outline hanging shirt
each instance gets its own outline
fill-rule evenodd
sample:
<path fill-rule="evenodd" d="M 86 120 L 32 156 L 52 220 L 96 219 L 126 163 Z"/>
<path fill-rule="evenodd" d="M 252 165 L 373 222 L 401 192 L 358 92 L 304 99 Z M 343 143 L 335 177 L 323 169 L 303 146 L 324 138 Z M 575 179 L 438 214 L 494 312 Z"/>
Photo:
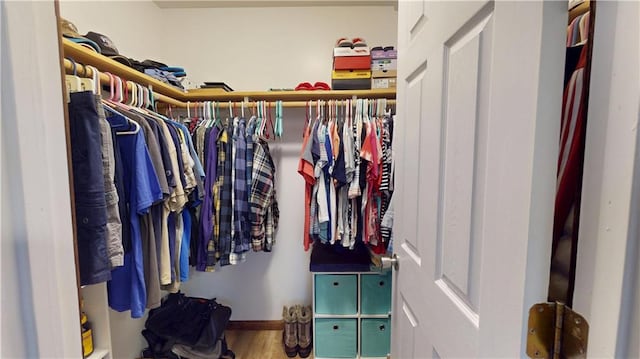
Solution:
<path fill-rule="evenodd" d="M 197 270 L 203 271 L 208 268 L 212 269 L 215 265 L 215 256 L 216 240 L 218 237 L 213 235 L 214 225 L 214 215 L 217 216 L 214 212 L 214 188 L 217 178 L 217 174 L 218 150 L 216 146 L 216 142 L 218 135 L 218 127 L 212 127 L 206 140 L 208 144 L 206 151 L 206 173 L 204 187 L 204 197 L 200 213 L 200 234 L 197 258 Z"/>
<path fill-rule="evenodd" d="M 189 278 L 189 259 L 191 236 L 192 223 L 191 219 L 192 219 L 190 211 L 185 210 L 182 212 L 183 230 L 183 234 L 181 244 L 180 259 L 179 263 L 180 273 L 180 277 L 179 275 L 180 282 L 186 282 Z"/>
<path fill-rule="evenodd" d="M 118 142 L 124 171 L 125 199 L 130 209 L 131 240 L 132 250 L 124 255 L 124 266 L 112 270 L 112 280 L 108 282 L 109 304 L 114 310 L 121 311 L 131 310 L 131 316 L 138 319 L 144 315 L 147 297 L 146 293 L 142 253 L 142 243 L 140 227 L 140 216 L 148 212 L 153 203 L 162 199 L 162 192 L 145 143 L 143 132 L 139 131 L 137 134 L 117 135 L 116 139 Z M 117 131 L 132 131 L 134 127 L 129 124 L 127 119 L 119 115 L 112 114 L 108 119 L 111 126 Z"/>
<path fill-rule="evenodd" d="M 303 144 L 300 159 L 298 165 L 298 172 L 303 178 L 305 182 L 305 194 L 304 203 L 305 213 L 303 237 L 303 244 L 305 252 L 309 250 L 311 242 L 310 229 L 311 221 L 310 217 L 311 201 L 311 195 L 313 186 L 315 182 L 315 179 L 313 171 L 313 159 L 311 153 L 311 143 L 310 139 L 311 129 L 309 125 L 305 129 L 303 140 Z"/>
<path fill-rule="evenodd" d="M 124 259 L 124 249 L 122 243 L 122 227 L 120 215 L 118 208 L 118 193 L 115 184 L 115 161 L 114 148 L 111 128 L 106 119 L 102 105 L 100 95 L 95 95 L 96 109 L 99 118 L 101 135 L 103 175 L 104 181 L 107 221 L 106 226 L 107 248 L 107 254 L 111 268 L 122 266 Z"/>
<path fill-rule="evenodd" d="M 169 233 L 168 220 L 170 212 L 181 212 L 188 199 L 183 187 L 181 177 L 182 170 L 180 169 L 178 151 L 176 147 L 174 138 L 171 131 L 172 127 L 165 123 L 165 121 L 156 119 L 156 123 L 160 126 L 166 139 L 166 144 L 171 162 L 171 170 L 175 179 L 175 187 L 170 196 L 164 203 L 161 222 L 162 228 L 162 242 L 160 248 L 160 280 L 162 285 L 166 285 L 170 284 L 172 280 L 171 257 L 171 237 Z M 177 134 L 174 129 L 173 133 Z"/>
<path fill-rule="evenodd" d="M 155 308 L 161 305 L 161 295 L 159 275 L 158 255 L 159 253 L 158 249 L 161 244 L 161 228 L 154 224 L 153 214 L 159 212 L 152 209 L 141 217 L 141 233 L 143 253 L 145 279 L 147 298 L 147 308 Z M 164 196 L 170 194 L 166 178 L 162 157 L 158 141 L 151 126 L 145 118 L 137 114 L 129 111 L 127 117 L 139 124 L 144 135 L 146 146 L 162 191 Z M 159 202 L 153 206 L 155 207 L 163 206 Z"/>
<path fill-rule="evenodd" d="M 240 118 L 234 132 L 234 141 L 236 156 L 234 164 L 235 168 L 234 179 L 234 192 L 235 196 L 234 215 L 235 236 L 234 241 L 236 247 L 232 250 L 236 253 L 242 253 L 249 250 L 250 236 L 249 207 L 249 199 L 246 182 L 247 178 L 246 172 L 247 168 L 246 157 L 247 153 L 245 120 Z"/>
<path fill-rule="evenodd" d="M 249 199 L 250 211 L 252 246 L 254 250 L 263 250 L 265 245 L 265 228 L 266 214 L 268 209 L 272 204 L 274 190 L 275 166 L 271 157 L 268 146 L 265 142 L 260 140 L 254 143 L 253 180 L 252 187 Z"/>
<path fill-rule="evenodd" d="M 232 201 L 232 140 L 230 131 L 232 124 L 226 126 L 223 131 L 218 140 L 218 168 L 217 172 L 218 176 L 217 197 L 219 200 L 218 218 L 219 224 L 219 252 L 217 255 L 220 259 L 220 265 L 229 265 L 229 255 L 231 251 L 232 210 L 233 212 Z"/>

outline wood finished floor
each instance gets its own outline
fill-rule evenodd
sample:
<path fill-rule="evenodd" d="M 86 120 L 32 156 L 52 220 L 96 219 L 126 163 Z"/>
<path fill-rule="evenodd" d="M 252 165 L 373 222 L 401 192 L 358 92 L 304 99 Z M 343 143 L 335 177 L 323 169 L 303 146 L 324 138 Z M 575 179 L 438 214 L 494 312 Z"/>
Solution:
<path fill-rule="evenodd" d="M 229 348 L 234 351 L 237 359 L 286 359 L 287 357 L 284 351 L 282 341 L 282 330 L 226 330 L 225 333 Z M 308 358 L 313 359 L 313 352 Z"/>

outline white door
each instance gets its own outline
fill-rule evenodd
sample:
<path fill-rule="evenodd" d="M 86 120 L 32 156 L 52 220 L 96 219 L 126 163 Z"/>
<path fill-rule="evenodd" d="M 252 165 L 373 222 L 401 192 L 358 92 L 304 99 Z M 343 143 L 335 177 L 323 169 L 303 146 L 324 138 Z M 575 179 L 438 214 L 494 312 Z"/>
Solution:
<path fill-rule="evenodd" d="M 528 308 L 536 302 L 546 301 L 550 261 L 557 156 L 562 95 L 568 3 L 560 1 L 512 2 L 495 1 L 445 2 L 399 1 L 398 131 L 393 140 L 397 156 L 394 233 L 394 250 L 400 259 L 400 266 L 395 277 L 392 358 L 512 358 L 525 356 Z"/>

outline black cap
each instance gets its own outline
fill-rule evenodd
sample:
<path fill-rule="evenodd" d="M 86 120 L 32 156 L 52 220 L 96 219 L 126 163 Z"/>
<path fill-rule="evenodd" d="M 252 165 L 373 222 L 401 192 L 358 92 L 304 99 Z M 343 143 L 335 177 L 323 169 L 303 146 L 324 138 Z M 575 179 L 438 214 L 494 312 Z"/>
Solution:
<path fill-rule="evenodd" d="M 98 33 L 92 32 L 88 32 L 85 37 L 97 43 L 100 48 L 102 54 L 106 56 L 115 56 L 119 55 L 119 53 L 113 42 L 106 36 Z"/>

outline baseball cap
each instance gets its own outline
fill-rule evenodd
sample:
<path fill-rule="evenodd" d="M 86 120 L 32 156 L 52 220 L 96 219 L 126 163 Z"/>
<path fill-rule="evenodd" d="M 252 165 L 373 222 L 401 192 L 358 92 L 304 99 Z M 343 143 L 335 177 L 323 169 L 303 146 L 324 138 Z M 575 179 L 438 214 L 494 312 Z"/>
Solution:
<path fill-rule="evenodd" d="M 95 42 L 99 47 L 102 54 L 109 57 L 116 56 L 120 55 L 118 50 L 112 40 L 105 35 L 89 31 L 84 37 Z"/>
<path fill-rule="evenodd" d="M 99 53 L 101 52 L 99 47 L 97 43 L 79 34 L 76 26 L 71 22 L 65 19 L 61 18 L 60 23 L 61 31 L 63 36 L 71 41 L 87 47 Z"/>

